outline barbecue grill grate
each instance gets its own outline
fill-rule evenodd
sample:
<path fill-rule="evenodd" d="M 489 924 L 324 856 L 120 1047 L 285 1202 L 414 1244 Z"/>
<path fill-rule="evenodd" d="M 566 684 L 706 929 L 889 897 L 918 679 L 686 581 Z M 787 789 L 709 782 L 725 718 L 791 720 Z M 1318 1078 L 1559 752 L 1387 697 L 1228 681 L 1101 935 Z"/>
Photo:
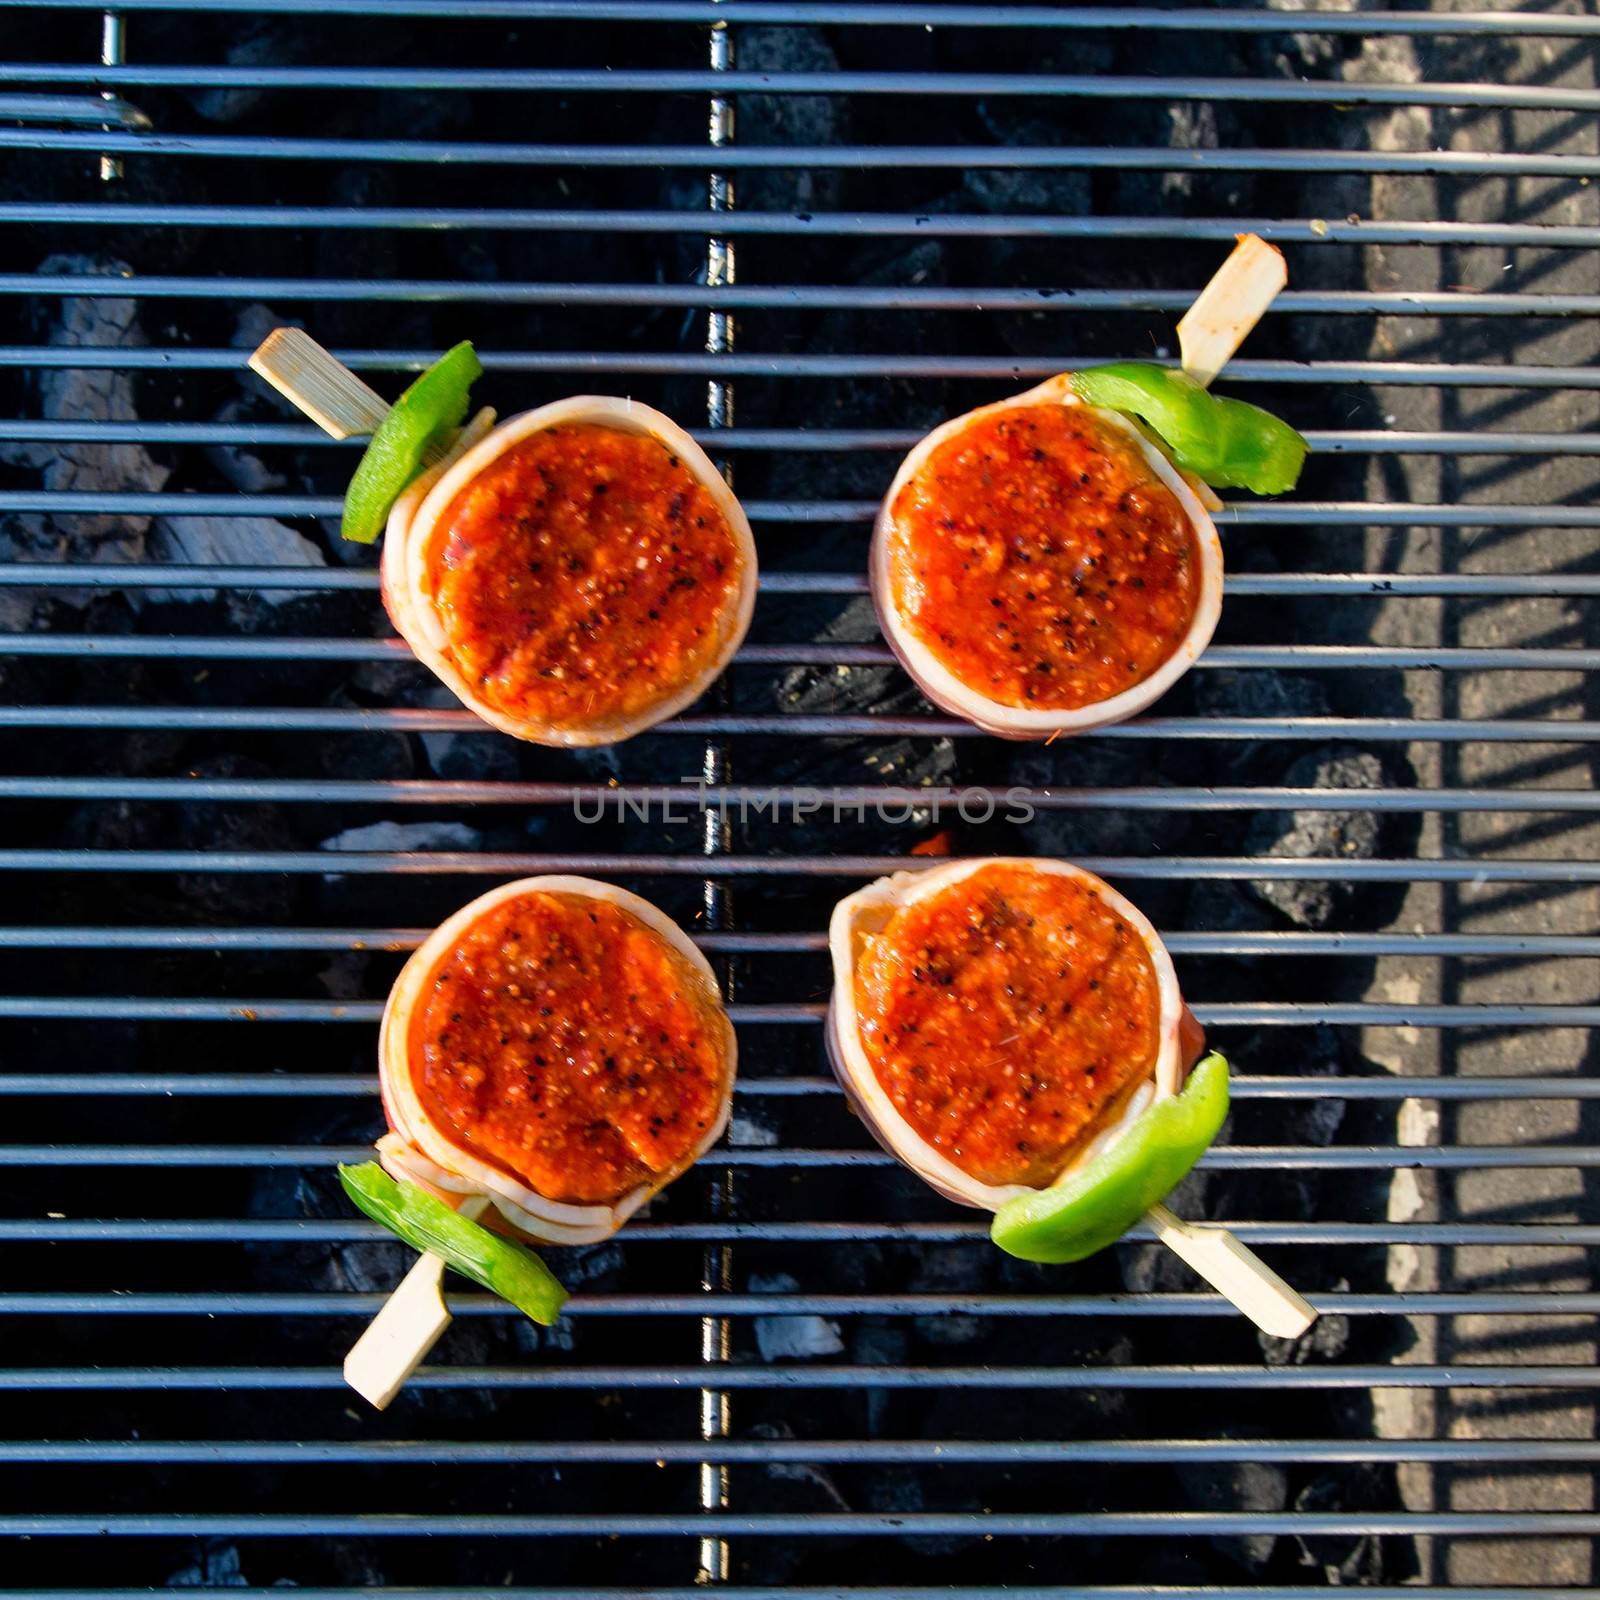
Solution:
<path fill-rule="evenodd" d="M 0 1515 L 12 1590 L 66 1594 L 176 1586 L 677 1595 L 1180 1592 L 1275 1597 L 1355 1582 L 1382 1596 L 1592 1584 L 1597 1133 L 1587 1031 L 1600 1017 L 1592 688 L 1599 434 L 1596 17 L 1571 13 L 866 4 L 849 0 L 122 0 L 1 0 L 0 665 L 0 1059 L 4 1348 Z M 1167 933 L 1199 1015 L 1240 1067 L 1233 1127 L 1184 1194 L 1287 1270 L 1324 1315 L 1299 1345 L 1264 1340 L 1140 1236 L 1073 1270 L 1013 1263 L 867 1143 L 820 1064 L 828 906 L 917 848 L 1070 855 L 1127 887 Z M 559 1254 L 573 1315 L 543 1334 L 480 1295 L 388 1414 L 359 1411 L 337 1365 L 406 1258 L 342 1202 L 331 1173 L 376 1131 L 372 1025 L 400 959 L 439 918 L 493 881 L 546 869 L 619 878 L 697 927 L 731 987 L 745 1065 L 730 1141 L 613 1243 Z M 351 455 L 284 411 L 243 369 L 262 332 L 296 319 L 383 387 L 470 335 L 502 412 L 591 387 L 633 393 L 700 427 L 756 521 L 764 568 L 755 630 L 728 684 L 668 729 L 598 754 L 515 748 L 439 698 L 382 622 L 370 561 L 329 534 Z M 1169 352 L 1172 320 L 1244 227 L 1284 246 L 1292 285 L 1229 372 L 1229 386 L 1290 416 L 1317 448 L 1300 498 L 1228 512 L 1229 606 L 1215 648 L 1151 718 L 1045 749 L 1003 746 L 928 711 L 890 664 L 865 602 L 864 532 L 898 454 L 934 421 L 1086 359 Z"/>

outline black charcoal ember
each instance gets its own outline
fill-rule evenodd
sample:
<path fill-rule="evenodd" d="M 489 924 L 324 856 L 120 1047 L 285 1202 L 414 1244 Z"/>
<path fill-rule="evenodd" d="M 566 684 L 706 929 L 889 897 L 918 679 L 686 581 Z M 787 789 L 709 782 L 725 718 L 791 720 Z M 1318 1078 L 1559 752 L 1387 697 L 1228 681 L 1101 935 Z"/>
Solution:
<path fill-rule="evenodd" d="M 1349 1347 L 1351 1336 L 1350 1318 L 1342 1314 L 1324 1312 L 1305 1333 L 1294 1339 L 1279 1338 L 1258 1330 L 1257 1337 L 1264 1361 L 1270 1366 L 1298 1366 L 1331 1363 L 1341 1358 Z M 1330 1285 L 1331 1292 L 1349 1292 L 1349 1280 L 1340 1278 Z"/>
<path fill-rule="evenodd" d="M 157 492 L 166 484 L 170 473 L 143 445 L 66 440 L 41 443 L 23 441 L 0 444 L 0 461 L 38 474 L 43 487 L 52 493 L 75 494 Z M 87 513 L 65 515 L 21 514 L 0 520 L 0 557 L 12 560 L 90 562 L 137 562 L 144 558 L 149 519 L 135 513 Z M 132 372 L 93 368 L 44 368 L 32 378 L 42 420 L 78 423 L 137 421 Z M 58 314 L 42 331 L 48 344 L 60 347 L 107 349 L 143 348 L 147 342 L 139 319 L 139 301 L 129 296 L 68 296 L 60 301 Z M 40 273 L 98 277 L 129 277 L 132 269 L 123 261 L 91 256 L 57 255 L 40 262 Z"/>
<path fill-rule="evenodd" d="M 251 19 L 243 21 L 229 44 L 224 59 L 227 66 L 248 69 L 266 69 L 316 63 L 318 55 L 315 30 L 302 28 L 291 19 Z M 246 83 L 189 89 L 183 93 L 198 114 L 209 122 L 226 126 L 250 119 L 266 107 L 274 91 L 267 84 Z"/>
<path fill-rule="evenodd" d="M 1381 816 L 1370 810 L 1308 810 L 1262 813 L 1251 824 L 1244 844 L 1248 854 L 1299 859 L 1329 858 L 1343 862 L 1376 858 L 1380 853 Z M 1332 926 L 1356 895 L 1357 887 L 1345 881 L 1251 880 L 1250 890 L 1300 929 L 1319 930 Z M 1381 758 L 1367 750 L 1313 752 L 1292 763 L 1283 777 L 1286 786 L 1369 791 L 1384 786 L 1385 777 Z"/>
<path fill-rule="evenodd" d="M 932 1511 L 976 1515 L 984 1509 L 976 1496 L 962 1490 L 961 1485 L 971 1480 L 953 1476 L 940 1477 L 938 1504 L 929 1504 L 929 1480 L 915 1468 L 902 1466 L 878 1466 L 867 1479 L 864 1496 L 867 1509 L 882 1513 L 915 1515 Z M 912 1534 L 905 1537 L 905 1548 L 917 1554 L 933 1558 L 947 1558 L 980 1543 L 983 1537 L 981 1530 L 966 1534 Z"/>
<path fill-rule="evenodd" d="M 466 731 L 425 732 L 419 736 L 430 769 L 440 778 L 465 780 L 514 780 L 521 775 L 519 744 L 512 737 L 473 719 Z M 442 685 L 436 684 L 408 697 L 413 704 L 446 710 L 460 710 L 460 702 Z"/>
<path fill-rule="evenodd" d="M 1284 1512 L 1289 1502 L 1288 1476 L 1282 1468 L 1268 1463 L 1245 1461 L 1231 1464 L 1180 1466 L 1175 1470 L 1191 1508 L 1198 1511 L 1269 1514 Z M 1251 1575 L 1262 1575 L 1271 1561 L 1279 1536 L 1268 1532 L 1230 1536 L 1215 1536 L 1210 1543 Z"/>
<path fill-rule="evenodd" d="M 757 1316 L 753 1320 L 753 1331 L 762 1359 L 768 1362 L 799 1359 L 815 1359 L 837 1355 L 843 1351 L 844 1344 L 838 1323 L 813 1314 Z M 752 1273 L 747 1282 L 752 1294 L 794 1295 L 800 1292 L 800 1282 L 787 1273 Z"/>
<path fill-rule="evenodd" d="M 901 1368 L 908 1364 L 910 1347 L 909 1332 L 902 1324 L 864 1315 L 849 1326 L 849 1357 L 852 1364 L 867 1367 Z M 883 1437 L 894 1434 L 898 1425 L 895 1419 L 904 1408 L 904 1396 L 897 1392 L 874 1386 L 865 1390 L 863 1398 L 866 1434 L 870 1437 Z"/>
<path fill-rule="evenodd" d="M 784 1510 L 791 1513 L 809 1510 L 836 1512 L 852 1510 L 849 1503 L 827 1472 L 816 1464 L 804 1462 L 774 1462 L 763 1469 L 772 1478 L 803 1486 L 805 1490 L 798 1504 L 793 1494 L 785 1494 L 780 1501 Z M 755 1424 L 749 1431 L 752 1438 L 774 1441 L 791 1441 L 796 1437 L 791 1427 L 781 1422 Z"/>
<path fill-rule="evenodd" d="M 236 1545 L 220 1541 L 207 1541 L 196 1550 L 192 1560 L 174 1571 L 165 1579 L 162 1588 L 244 1588 L 250 1586 L 250 1580 L 244 1575 L 240 1554 Z"/>
<path fill-rule="evenodd" d="M 910 1291 L 956 1300 L 985 1290 L 991 1286 L 996 1253 L 985 1241 L 979 1244 L 922 1245 L 916 1249 L 915 1267 L 908 1284 Z M 939 1350 L 949 1350 L 976 1343 L 986 1337 L 987 1325 L 982 1318 L 964 1312 L 950 1311 L 916 1317 L 912 1322 L 916 1335 L 924 1344 Z"/>
<path fill-rule="evenodd" d="M 175 842 L 177 849 L 221 854 L 289 852 L 299 847 L 299 839 L 283 807 L 260 801 L 187 801 L 176 807 Z M 269 924 L 287 923 L 298 895 L 298 884 L 286 875 L 267 873 L 221 874 L 199 872 L 182 874 L 174 881 L 191 917 L 227 925 L 257 921 Z M 264 763 L 245 757 L 225 755 L 193 761 L 185 770 L 195 778 L 264 779 L 276 776 Z"/>
<path fill-rule="evenodd" d="M 241 493 L 255 495 L 283 491 L 289 487 L 290 479 L 237 442 L 209 445 L 205 451 L 207 459 L 220 476 Z M 231 399 L 218 408 L 214 419 L 225 426 L 234 427 L 270 420 L 276 422 L 281 418 L 267 403 L 252 396 Z"/>
<path fill-rule="evenodd" d="M 386 820 L 345 830 L 320 842 L 318 848 L 332 853 L 384 851 L 402 853 L 439 851 L 450 852 L 474 852 L 482 847 L 483 835 L 465 824 L 435 820 L 401 823 Z M 330 862 L 330 873 L 336 871 Z"/>
<path fill-rule="evenodd" d="M 414 741 L 410 735 L 364 728 L 354 736 L 311 737 L 304 741 L 317 771 L 331 779 L 395 780 L 413 777 L 418 772 Z M 337 693 L 326 702 L 330 708 L 359 710 L 359 704 L 347 694 Z"/>
<path fill-rule="evenodd" d="M 1033 854 L 1071 859 L 1087 855 L 1117 855 L 1175 851 L 1190 832 L 1190 817 L 1180 809 L 1149 811 L 1113 804 L 1095 804 L 1059 809 L 1036 806 L 1032 820 L 1018 823 L 1017 830 Z M 1090 800 L 1095 790 L 1151 786 L 1160 775 L 1152 761 L 1152 746 L 1145 742 L 1101 742 L 1091 738 L 1065 739 L 1049 745 L 1017 745 L 1008 759 L 1007 783 L 1021 788 L 1071 790 Z"/>
<path fill-rule="evenodd" d="M 744 94 L 736 98 L 735 111 L 738 142 L 742 145 L 773 146 L 819 146 L 849 139 L 849 101 L 843 96 L 782 94 Z M 737 193 L 741 208 L 773 212 L 817 212 L 838 210 L 841 182 L 840 169 L 801 162 L 793 167 L 750 170 L 737 176 Z M 740 72 L 799 73 L 834 72 L 840 67 L 836 54 L 820 30 L 801 26 L 752 27 L 738 30 L 736 67 Z"/>
<path fill-rule="evenodd" d="M 1329 716 L 1331 708 L 1321 681 L 1305 675 L 1267 670 L 1218 669 L 1194 673 L 1192 692 L 1196 711 L 1207 716 L 1300 718 Z"/>
<path fill-rule="evenodd" d="M 326 564 L 321 548 L 285 523 L 269 517 L 200 515 L 156 518 L 148 536 L 148 556 L 158 564 L 206 566 L 250 565 L 291 568 L 317 568 Z M 151 603 L 204 603 L 222 599 L 230 624 L 243 628 L 260 621 L 263 608 L 268 614 L 304 601 L 304 593 L 285 589 L 264 588 L 248 590 L 185 589 L 148 591 Z"/>
<path fill-rule="evenodd" d="M 1368 1512 L 1387 1516 L 1404 1508 L 1390 1474 L 1367 1464 L 1324 1473 L 1300 1489 L 1294 1500 L 1295 1512 L 1308 1515 Z M 1297 1533 L 1294 1538 L 1301 1564 L 1319 1570 L 1325 1584 L 1332 1586 L 1372 1585 L 1393 1578 L 1393 1564 L 1385 1561 L 1386 1542 L 1375 1535 L 1355 1533 L 1312 1537 Z"/>

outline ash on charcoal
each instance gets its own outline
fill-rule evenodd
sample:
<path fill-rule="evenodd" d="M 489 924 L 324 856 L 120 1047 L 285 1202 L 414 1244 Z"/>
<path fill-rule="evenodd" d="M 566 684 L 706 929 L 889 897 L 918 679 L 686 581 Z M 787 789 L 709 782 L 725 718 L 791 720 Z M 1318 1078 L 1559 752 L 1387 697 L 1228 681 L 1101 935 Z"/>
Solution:
<path fill-rule="evenodd" d="M 163 1588 L 249 1588 L 249 1580 L 243 1575 L 240 1555 L 236 1545 L 212 1542 L 201 1547 L 193 1561 L 172 1573 L 164 1580 Z"/>
<path fill-rule="evenodd" d="M 381 851 L 404 852 L 423 851 L 472 852 L 481 848 L 484 839 L 479 832 L 463 824 L 443 821 L 430 821 L 404 824 L 384 821 L 344 831 L 320 842 L 317 848 L 332 852 L 366 852 Z"/>
<path fill-rule="evenodd" d="M 1233 1464 L 1177 1467 L 1177 1475 L 1184 1488 L 1191 1510 L 1267 1514 L 1284 1512 L 1290 1499 L 1286 1471 L 1272 1464 L 1246 1461 Z M 1255 1576 L 1263 1574 L 1271 1559 L 1279 1536 L 1267 1532 L 1237 1536 L 1216 1536 L 1210 1541 L 1215 1548 Z"/>
<path fill-rule="evenodd" d="M 1248 854 L 1293 858 L 1330 858 L 1345 861 L 1372 859 L 1379 855 L 1381 817 L 1376 811 L 1329 811 L 1265 812 L 1252 821 L 1244 843 Z M 1348 882 L 1251 880 L 1249 889 L 1299 928 L 1318 931 L 1333 924 L 1357 893 L 1357 886 Z M 1385 775 L 1380 757 L 1370 751 L 1312 752 L 1293 763 L 1283 777 L 1287 786 L 1332 789 L 1369 790 L 1383 787 Z"/>
<path fill-rule="evenodd" d="M 141 445 L 65 441 L 45 443 L 23 442 L 0 444 L 0 462 L 38 472 L 44 488 L 53 493 L 159 492 L 171 473 Z M 72 514 L 59 519 L 32 513 L 6 518 L 0 527 L 9 558 L 40 561 L 135 562 L 143 559 L 150 519 L 132 514 Z M 32 380 L 44 421 L 91 423 L 137 421 L 132 372 L 88 368 L 44 368 Z M 69 296 L 60 302 L 60 312 L 45 334 L 48 345 L 78 348 L 143 348 L 147 342 L 139 321 L 137 301 L 130 297 Z M 39 273 L 128 278 L 133 270 L 121 260 L 56 254 L 40 263 Z"/>
<path fill-rule="evenodd" d="M 1331 708 L 1321 681 L 1305 675 L 1268 670 L 1221 669 L 1198 672 L 1193 677 L 1193 694 L 1196 711 L 1206 716 L 1300 718 L 1329 716 Z"/>
<path fill-rule="evenodd" d="M 293 568 L 325 566 L 322 549 L 287 525 L 269 517 L 203 516 L 157 517 L 150 532 L 148 554 L 156 562 L 178 565 L 251 565 Z M 271 610 L 304 598 L 298 591 L 267 588 L 257 591 L 190 589 L 149 591 L 151 602 L 209 602 L 223 597 L 230 622 L 239 627 L 254 618 L 263 605 Z"/>
<path fill-rule="evenodd" d="M 730 1118 L 726 1136 L 728 1145 L 738 1148 L 750 1148 L 773 1147 L 779 1143 L 779 1135 L 775 1130 L 751 1115 L 736 1114 Z"/>
<path fill-rule="evenodd" d="M 246 494 L 262 494 L 285 490 L 289 484 L 287 476 L 264 463 L 259 457 L 237 444 L 217 444 L 206 447 L 206 457 L 219 474 L 233 487 Z M 218 408 L 214 420 L 224 425 L 233 426 L 267 419 L 271 415 L 264 404 L 242 397 L 228 401 Z"/>
<path fill-rule="evenodd" d="M 753 1330 L 762 1360 L 809 1359 L 835 1355 L 843 1351 L 844 1345 L 838 1324 L 818 1316 L 803 1314 L 796 1316 L 767 1316 L 755 1318 Z M 800 1283 L 787 1273 L 749 1275 L 748 1285 L 752 1293 L 793 1294 L 799 1291 Z"/>

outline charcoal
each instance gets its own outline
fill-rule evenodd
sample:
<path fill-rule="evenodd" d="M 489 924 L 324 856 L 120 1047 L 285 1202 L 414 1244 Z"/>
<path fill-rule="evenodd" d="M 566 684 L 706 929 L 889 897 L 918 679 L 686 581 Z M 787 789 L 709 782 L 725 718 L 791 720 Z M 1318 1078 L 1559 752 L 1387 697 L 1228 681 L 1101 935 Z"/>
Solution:
<path fill-rule="evenodd" d="M 1288 1477 L 1282 1468 L 1268 1463 L 1246 1461 L 1227 1465 L 1179 1466 L 1176 1471 L 1192 1510 L 1207 1512 L 1281 1513 L 1289 1503 Z M 1233 1536 L 1217 1536 L 1210 1541 L 1220 1551 L 1253 1576 L 1264 1574 L 1276 1548 L 1278 1536 L 1269 1532 Z"/>
<path fill-rule="evenodd" d="M 977 1513 L 983 1508 L 976 1498 L 955 1490 L 961 1479 L 941 1479 L 940 1505 L 929 1506 L 927 1481 L 915 1468 L 900 1466 L 879 1466 L 867 1480 L 865 1494 L 866 1508 L 881 1513 L 914 1515 L 932 1510 Z M 933 1558 L 947 1558 L 982 1541 L 981 1532 L 968 1534 L 915 1534 L 906 1536 L 904 1542 L 907 1549 L 917 1554 Z"/>
<path fill-rule="evenodd" d="M 521 773 L 518 744 L 511 737 L 475 721 L 468 732 L 428 732 L 419 736 L 431 770 L 441 778 L 464 780 L 506 781 L 516 779 Z M 435 685 L 411 697 L 412 703 L 444 709 L 459 709 L 459 701 L 441 685 Z"/>
<path fill-rule="evenodd" d="M 325 564 L 322 549 L 286 524 L 269 517 L 204 516 L 157 517 L 150 532 L 148 555 L 157 562 L 184 565 L 249 565 L 283 567 L 318 567 Z M 229 619 L 235 626 L 246 626 L 265 606 L 269 611 L 304 598 L 295 591 L 268 588 L 255 590 L 149 590 L 150 602 L 211 602 L 223 596 Z"/>
<path fill-rule="evenodd" d="M 1294 1509 L 1303 1515 L 1358 1512 L 1391 1513 L 1398 1509 L 1397 1497 L 1386 1475 L 1370 1465 L 1321 1474 L 1303 1487 L 1295 1497 Z M 1318 1569 L 1328 1585 L 1369 1585 L 1382 1581 L 1385 1571 L 1382 1540 L 1371 1534 L 1345 1534 L 1310 1537 L 1298 1533 L 1293 1537 L 1303 1565 Z"/>
<path fill-rule="evenodd" d="M 22 442 L 0 444 L 0 462 L 39 473 L 44 488 L 54 493 L 155 492 L 164 487 L 171 473 L 142 445 L 68 441 L 45 444 Z M 9 559 L 82 562 L 136 562 L 144 558 L 149 518 L 129 513 L 73 514 L 57 518 L 31 513 L 8 517 L 0 527 L 0 553 Z M 111 370 L 45 367 L 33 379 L 42 418 L 49 421 L 98 422 L 137 420 L 133 373 Z M 44 332 L 49 345 L 92 348 L 139 348 L 147 343 L 139 318 L 139 302 L 131 297 L 69 296 L 61 300 L 59 314 Z M 40 273 L 109 277 L 128 277 L 132 270 L 125 262 L 107 258 L 59 255 L 40 262 Z"/>
<path fill-rule="evenodd" d="M 226 50 L 225 61 L 228 66 L 242 68 L 273 68 L 313 62 L 317 56 L 314 32 L 299 27 L 290 19 L 252 19 L 244 22 Z M 209 122 L 224 126 L 245 122 L 263 109 L 273 92 L 269 86 L 246 83 L 185 90 L 185 96 L 198 114 Z"/>
<path fill-rule="evenodd" d="M 283 807 L 263 802 L 188 801 L 176 807 L 176 844 L 179 849 L 220 853 L 243 852 L 280 852 L 296 849 L 299 842 Z M 293 881 L 275 873 L 213 874 L 201 872 L 181 875 L 175 882 L 191 916 L 227 925 L 253 920 L 279 924 L 289 916 L 298 888 Z M 264 763 L 249 758 L 229 755 L 200 759 L 186 769 L 197 778 L 266 778 L 274 775 Z"/>
<path fill-rule="evenodd" d="M 849 103 L 843 96 L 745 94 L 734 102 L 739 144 L 768 145 L 822 145 L 849 138 Z M 804 164 L 789 169 L 758 169 L 738 174 L 736 186 L 740 207 L 763 211 L 826 212 L 837 209 L 842 181 L 838 169 Z M 751 27 L 738 30 L 736 67 L 743 72 L 836 72 L 839 59 L 820 30 L 808 27 Z"/>
<path fill-rule="evenodd" d="M 1111 805 L 1097 805 L 1091 808 L 1037 809 L 1031 821 L 1018 824 L 1018 831 L 1034 854 L 1071 859 L 1088 855 L 1133 855 L 1177 850 L 1190 830 L 1189 816 L 1181 810 L 1146 811 Z M 1148 786 L 1154 779 L 1148 745 L 1068 739 L 1049 745 L 1018 746 L 1008 760 L 1007 782 L 1013 785 L 1078 790 Z"/>
<path fill-rule="evenodd" d="M 796 1359 L 811 1359 L 839 1354 L 845 1348 L 838 1324 L 816 1315 L 803 1314 L 790 1316 L 759 1316 L 754 1319 L 753 1331 L 762 1359 L 769 1362 Z M 750 1274 L 748 1286 L 752 1293 L 795 1294 L 801 1289 L 798 1281 L 787 1273 L 764 1274 Z"/>
<path fill-rule="evenodd" d="M 328 851 L 366 852 L 379 851 L 408 852 L 425 851 L 470 852 L 481 848 L 484 839 L 479 832 L 463 824 L 444 821 L 427 821 L 408 823 L 383 821 L 343 831 L 320 842 L 317 848 Z"/>
<path fill-rule="evenodd" d="M 963 1245 L 924 1245 L 917 1251 L 916 1266 L 908 1286 L 913 1292 L 934 1294 L 954 1298 L 984 1290 L 990 1285 L 993 1250 Z M 985 1336 L 985 1324 L 979 1316 L 953 1312 L 915 1317 L 912 1324 L 919 1340 L 936 1349 L 949 1350 L 972 1344 Z"/>
<path fill-rule="evenodd" d="M 726 1136 L 728 1145 L 739 1148 L 775 1147 L 779 1142 L 779 1134 L 763 1120 L 750 1114 L 735 1114 L 730 1118 Z"/>
<path fill-rule="evenodd" d="M 413 740 L 409 735 L 365 729 L 356 735 L 319 738 L 309 742 L 317 770 L 332 779 L 406 779 L 416 775 L 417 765 Z M 337 694 L 328 702 L 331 708 L 358 709 L 357 702 L 347 695 Z"/>
<path fill-rule="evenodd" d="M 1194 675 L 1192 691 L 1197 712 L 1206 716 L 1300 718 L 1328 716 L 1331 710 L 1325 689 L 1319 680 L 1304 675 L 1267 670 L 1203 670 Z"/>
<path fill-rule="evenodd" d="M 257 456 L 238 444 L 217 444 L 206 447 L 206 458 L 226 481 L 242 493 L 256 495 L 283 491 L 290 485 L 287 476 L 266 464 Z M 228 401 L 217 410 L 215 421 L 229 425 L 277 419 L 277 414 L 269 409 L 264 401 L 241 397 Z"/>
<path fill-rule="evenodd" d="M 1297 1366 L 1335 1362 L 1347 1351 L 1351 1337 L 1350 1318 L 1341 1314 L 1323 1312 L 1305 1333 L 1294 1339 L 1284 1339 L 1259 1331 L 1257 1336 L 1264 1361 L 1271 1366 Z M 1348 1291 L 1349 1283 L 1341 1278 L 1330 1286 L 1336 1292 Z"/>
<path fill-rule="evenodd" d="M 1379 855 L 1381 817 L 1374 811 L 1264 812 L 1253 821 L 1245 839 L 1247 853 L 1276 857 L 1301 858 L 1330 858 L 1345 861 L 1371 859 Z M 1349 882 L 1251 880 L 1250 891 L 1298 927 L 1316 931 L 1333 925 L 1358 891 Z M 1381 759 L 1370 751 L 1314 751 L 1291 764 L 1284 776 L 1286 786 L 1343 789 L 1377 789 L 1385 784 Z"/>
<path fill-rule="evenodd" d="M 162 1586 L 168 1588 L 245 1588 L 251 1585 L 243 1573 L 240 1554 L 235 1545 L 221 1541 L 207 1541 L 196 1550 L 193 1560 L 169 1575 Z"/>

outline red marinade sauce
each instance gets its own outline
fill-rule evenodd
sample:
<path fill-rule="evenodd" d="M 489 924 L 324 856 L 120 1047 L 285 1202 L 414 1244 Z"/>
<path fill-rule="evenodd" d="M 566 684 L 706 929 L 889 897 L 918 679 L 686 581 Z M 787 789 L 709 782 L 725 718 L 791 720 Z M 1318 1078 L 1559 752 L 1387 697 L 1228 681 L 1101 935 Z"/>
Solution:
<path fill-rule="evenodd" d="M 916 638 L 964 685 L 994 701 L 1018 708 L 1066 711 L 1101 703 L 1149 678 L 1175 653 L 1193 623 L 1201 577 L 1195 536 L 1184 510 L 1132 440 L 1089 407 L 1043 403 L 997 410 L 972 422 L 938 446 L 899 491 L 891 507 L 888 571 L 896 607 Z"/>
<path fill-rule="evenodd" d="M 415 1088 L 427 1116 L 465 1150 L 513 1175 L 550 1200 L 607 1203 L 686 1165 L 719 1113 L 728 1074 L 725 1023 L 711 988 L 680 952 L 623 908 L 578 895 L 536 891 L 502 903 L 477 920 L 438 969 L 414 1013 L 409 1051 Z"/>
<path fill-rule="evenodd" d="M 484 701 L 505 713 L 567 727 L 647 711 L 708 669 L 725 639 L 741 577 L 741 556 L 731 527 L 705 486 L 681 459 L 652 437 L 594 424 L 568 424 L 535 432 L 506 450 L 462 489 L 440 516 L 428 561 L 427 580 L 456 666 Z"/>
<path fill-rule="evenodd" d="M 1097 1121 L 1152 1071 L 1158 1054 L 1160 998 L 1156 972 L 1142 936 L 1091 887 L 1076 879 L 1007 865 L 990 865 L 927 897 L 898 907 L 880 932 L 867 936 L 854 973 L 859 1033 L 872 1070 L 902 1117 L 922 1139 L 969 1175 L 987 1184 L 1048 1185 L 1082 1139 L 1098 1131 Z"/>

